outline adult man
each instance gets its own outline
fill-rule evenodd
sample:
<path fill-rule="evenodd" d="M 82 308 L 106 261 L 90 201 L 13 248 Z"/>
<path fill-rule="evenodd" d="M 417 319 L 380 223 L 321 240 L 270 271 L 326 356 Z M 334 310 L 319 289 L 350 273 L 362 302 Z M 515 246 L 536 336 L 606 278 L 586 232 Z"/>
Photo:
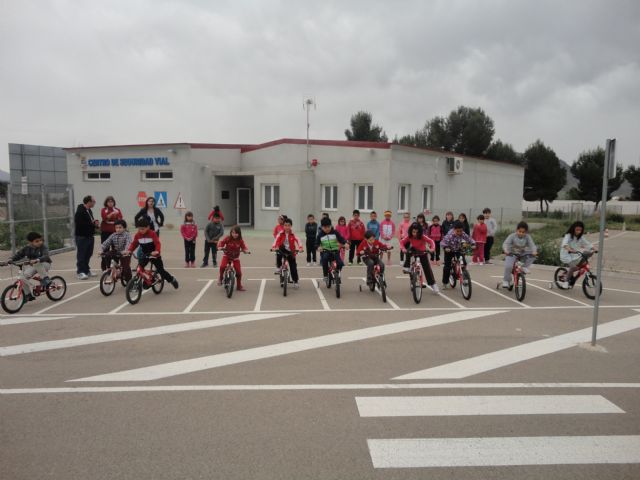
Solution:
<path fill-rule="evenodd" d="M 95 206 L 95 199 L 90 195 L 83 197 L 83 204 L 78 205 L 74 218 L 75 228 L 75 237 L 77 253 L 77 273 L 79 279 L 85 280 L 91 276 L 96 276 L 90 271 L 89 262 L 94 250 L 94 235 L 99 224 L 98 220 L 94 218 L 93 213 L 91 209 Z"/>

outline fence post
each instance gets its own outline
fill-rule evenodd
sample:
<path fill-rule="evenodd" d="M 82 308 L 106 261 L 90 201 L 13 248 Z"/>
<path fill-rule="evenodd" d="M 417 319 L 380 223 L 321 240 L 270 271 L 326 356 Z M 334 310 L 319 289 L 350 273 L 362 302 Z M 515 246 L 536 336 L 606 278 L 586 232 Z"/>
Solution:
<path fill-rule="evenodd" d="M 75 216 L 74 205 L 74 191 L 68 184 L 66 188 L 67 188 L 69 203 L 69 225 L 70 239 L 71 245 L 74 249 L 76 247 L 75 238 L 75 227 L 74 220 Z"/>
<path fill-rule="evenodd" d="M 10 243 L 12 254 L 15 254 L 16 250 L 16 241 L 15 224 L 13 204 L 13 188 L 12 184 L 7 184 L 7 200 L 9 221 L 10 239 Z"/>
<path fill-rule="evenodd" d="M 46 243 L 44 244 L 48 247 L 50 246 L 49 242 L 48 229 L 47 215 L 46 200 L 46 196 L 45 185 L 41 183 L 40 187 L 41 193 L 42 210 L 43 230 L 43 235 Z"/>
<path fill-rule="evenodd" d="M 504 207 L 501 207 L 500 216 L 499 227 L 500 231 L 503 227 L 503 213 Z"/>

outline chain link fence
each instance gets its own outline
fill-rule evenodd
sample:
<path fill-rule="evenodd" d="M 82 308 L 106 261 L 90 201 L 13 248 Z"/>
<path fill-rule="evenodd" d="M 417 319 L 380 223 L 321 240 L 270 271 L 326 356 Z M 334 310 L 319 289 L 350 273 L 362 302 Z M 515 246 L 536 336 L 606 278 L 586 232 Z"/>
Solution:
<path fill-rule="evenodd" d="M 34 231 L 42 234 L 50 251 L 55 252 L 70 250 L 75 248 L 73 230 L 74 204 L 73 187 L 69 185 L 53 185 L 26 183 L 20 184 L 0 184 L 0 250 L 13 253 L 26 243 L 26 236 L 29 232 Z"/>

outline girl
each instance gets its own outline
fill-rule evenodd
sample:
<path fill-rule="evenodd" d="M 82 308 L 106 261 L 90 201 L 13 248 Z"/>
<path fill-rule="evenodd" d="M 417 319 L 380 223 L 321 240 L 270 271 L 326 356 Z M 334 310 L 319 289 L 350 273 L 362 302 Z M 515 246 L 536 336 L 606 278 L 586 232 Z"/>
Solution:
<path fill-rule="evenodd" d="M 427 230 L 428 225 L 427 224 L 425 215 L 422 213 L 421 213 L 416 216 L 416 222 L 420 225 L 423 230 L 423 232 L 426 232 Z"/>
<path fill-rule="evenodd" d="M 443 239 L 445 235 L 446 236 L 449 231 L 453 228 L 454 220 L 454 216 L 452 212 L 448 211 L 445 215 L 445 219 L 443 223 L 442 224 L 442 233 Z"/>
<path fill-rule="evenodd" d="M 392 212 L 388 210 L 384 212 L 384 220 L 380 224 L 380 240 L 386 247 L 391 247 L 391 243 L 394 236 L 396 228 L 394 223 L 392 219 Z M 387 251 L 387 262 L 391 267 L 391 253 L 389 248 Z"/>
<path fill-rule="evenodd" d="M 435 250 L 435 242 L 424 233 L 420 224 L 416 222 L 410 226 L 408 236 L 401 240 L 401 248 L 407 252 L 403 270 L 404 273 L 410 273 L 409 265 L 412 254 L 417 254 L 422 266 L 428 284 L 436 295 L 439 291 L 432 271 L 428 257 L 428 252 Z"/>
<path fill-rule="evenodd" d="M 221 208 L 218 205 L 214 206 L 208 217 L 208 221 L 213 221 L 215 214 L 219 215 L 221 224 L 224 220 L 224 216 L 220 209 Z"/>
<path fill-rule="evenodd" d="M 408 230 L 411 224 L 411 216 L 409 212 L 403 212 L 403 219 L 401 223 L 399 223 L 397 232 L 398 234 L 398 240 L 400 241 L 408 235 Z M 400 257 L 401 265 L 404 261 L 404 252 L 401 247 L 400 252 Z"/>
<path fill-rule="evenodd" d="M 242 285 L 241 280 L 242 275 L 239 257 L 241 251 L 245 253 L 250 253 L 244 241 L 243 241 L 240 227 L 236 225 L 231 228 L 230 234 L 221 240 L 218 244 L 218 249 L 224 249 L 220 265 L 218 285 L 222 285 L 222 281 L 225 268 L 229 262 L 233 262 L 233 265 L 236 271 L 237 285 L 237 291 L 245 291 L 245 289 Z"/>
<path fill-rule="evenodd" d="M 145 205 L 138 213 L 135 217 L 135 224 L 142 218 L 147 218 L 149 222 L 150 226 L 150 230 L 155 232 L 158 237 L 160 233 L 160 227 L 162 227 L 164 223 L 164 216 L 161 210 L 155 206 L 155 199 L 152 197 L 148 197 L 146 200 Z"/>
<path fill-rule="evenodd" d="M 444 237 L 442 224 L 440 226 L 440 218 L 437 214 L 432 218 L 432 222 L 427 231 L 427 235 L 434 241 L 435 245 L 434 251 L 431 252 L 431 261 L 434 262 L 434 259 L 437 265 L 440 265 L 440 243 L 443 237 Z"/>
<path fill-rule="evenodd" d="M 466 214 L 462 213 L 460 213 L 458 217 L 458 221 L 460 221 L 463 225 L 463 231 L 468 235 L 470 235 L 470 227 Z"/>
<path fill-rule="evenodd" d="M 120 209 L 116 208 L 116 202 L 113 196 L 107 196 L 104 201 L 104 208 L 101 209 L 101 215 L 102 221 L 100 226 L 101 234 L 101 243 L 104 243 L 115 231 L 115 221 L 123 219 L 122 213 Z M 109 261 L 107 258 L 103 257 L 101 261 L 101 268 L 104 272 L 109 266 Z"/>
<path fill-rule="evenodd" d="M 576 221 L 570 226 L 561 243 L 560 260 L 569 267 L 567 273 L 563 288 L 569 288 L 573 283 L 573 276 L 581 264 L 585 261 L 583 257 L 580 253 L 584 253 L 587 258 L 597 252 L 589 241 L 583 237 L 584 233 L 584 223 L 580 221 Z"/>
<path fill-rule="evenodd" d="M 474 224 L 472 238 L 476 242 L 476 246 L 473 251 L 472 260 L 472 264 L 484 265 L 484 250 L 485 244 L 487 240 L 487 226 L 484 222 L 484 215 L 480 214 L 477 218 L 477 223 Z"/>
<path fill-rule="evenodd" d="M 344 216 L 340 216 L 338 220 L 338 224 L 335 229 L 345 240 L 348 244 L 350 237 L 350 230 L 348 225 Z M 341 248 L 340 253 L 340 257 L 343 262 L 345 255 L 345 250 Z"/>
<path fill-rule="evenodd" d="M 180 232 L 184 240 L 185 256 L 185 268 L 195 268 L 195 242 L 198 232 L 198 228 L 194 221 L 192 212 L 188 211 L 185 215 L 184 222 L 180 228 Z"/>

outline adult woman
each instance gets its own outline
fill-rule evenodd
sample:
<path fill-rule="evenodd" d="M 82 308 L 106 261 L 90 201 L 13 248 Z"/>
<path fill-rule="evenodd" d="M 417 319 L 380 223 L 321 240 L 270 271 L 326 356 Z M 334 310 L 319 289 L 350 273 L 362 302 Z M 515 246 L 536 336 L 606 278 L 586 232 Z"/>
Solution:
<path fill-rule="evenodd" d="M 160 232 L 160 227 L 162 227 L 164 223 L 164 216 L 161 210 L 155 206 L 155 199 L 152 197 L 148 197 L 146 200 L 145 205 L 138 213 L 135 217 L 135 222 L 142 218 L 146 218 L 149 220 L 150 228 L 153 231 L 159 236 Z"/>
<path fill-rule="evenodd" d="M 115 232 L 115 221 L 123 219 L 122 213 L 120 209 L 116 208 L 116 202 L 113 196 L 107 196 L 104 201 L 101 211 L 101 216 L 102 220 L 100 225 L 101 237 L 101 243 L 104 243 L 109 237 L 109 236 Z M 101 261 L 101 266 L 102 272 L 108 268 L 108 261 L 104 256 Z"/>

